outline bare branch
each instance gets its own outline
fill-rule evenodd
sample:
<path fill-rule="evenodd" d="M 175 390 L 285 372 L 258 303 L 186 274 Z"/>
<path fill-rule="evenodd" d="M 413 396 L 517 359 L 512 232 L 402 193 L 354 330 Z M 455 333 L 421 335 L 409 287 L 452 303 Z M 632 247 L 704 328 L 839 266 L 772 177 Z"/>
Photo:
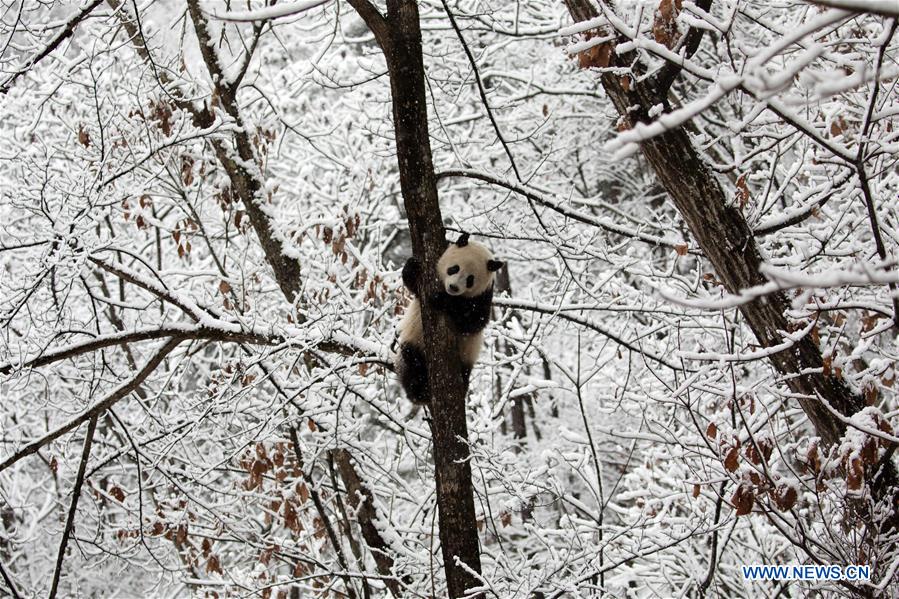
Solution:
<path fill-rule="evenodd" d="M 812 4 L 845 10 L 860 13 L 865 13 L 889 17 L 899 17 L 899 5 L 893 0 L 807 0 Z"/>
<path fill-rule="evenodd" d="M 27 65 L 21 68 L 6 79 L 0 87 L 0 94 L 6 94 L 18 78 L 26 73 L 32 68 L 56 49 L 64 41 L 72 36 L 77 26 L 104 0 L 93 0 L 67 22 L 63 28 L 36 56 L 31 59 Z"/>
<path fill-rule="evenodd" d="M 54 599 L 56 595 L 65 557 L 66 547 L 74 526 L 74 521 L 83 483 L 85 478 L 85 473 L 90 454 L 94 434 L 99 414 L 99 412 L 90 417 L 86 433 L 79 467 L 73 488 L 71 502 L 62 536 L 58 550 L 56 564 L 48 597 Z"/>
<path fill-rule="evenodd" d="M 168 354 L 180 343 L 181 339 L 173 338 L 163 344 L 160 348 L 146 363 L 142 369 L 127 382 L 119 386 L 102 400 L 61 426 L 48 433 L 39 439 L 28 444 L 5 460 L 0 465 L 0 472 L 5 470 L 23 458 L 35 453 L 41 448 L 68 432 L 78 427 L 82 423 L 90 419 L 95 418 L 136 389 L 159 365 Z"/>
<path fill-rule="evenodd" d="M 259 9 L 245 11 L 213 12 L 213 18 L 220 20 L 234 22 L 254 22 L 272 20 L 299 14 L 328 3 L 331 0 L 301 0 L 301 1 L 286 3 L 281 3 Z"/>
<path fill-rule="evenodd" d="M 345 486 L 348 500 L 354 510 L 364 538 L 374 558 L 379 573 L 384 577 L 385 582 L 394 597 L 402 597 L 402 589 L 401 584 L 406 585 L 410 584 L 411 580 L 407 575 L 397 579 L 393 570 L 394 562 L 392 555 L 395 553 L 389 546 L 378 530 L 376 523 L 378 516 L 373 503 L 373 494 L 365 485 L 352 462 L 349 452 L 344 449 L 336 449 L 331 452 Z"/>
<path fill-rule="evenodd" d="M 453 177 L 464 177 L 483 181 L 509 190 L 519 194 L 539 204 L 573 220 L 586 224 L 598 227 L 606 231 L 645 242 L 655 246 L 666 246 L 675 250 L 685 242 L 665 239 L 626 228 L 611 222 L 580 213 L 565 207 L 561 201 L 557 201 L 544 194 L 518 183 L 502 179 L 488 173 L 467 169 L 453 169 L 437 172 L 437 179 Z"/>

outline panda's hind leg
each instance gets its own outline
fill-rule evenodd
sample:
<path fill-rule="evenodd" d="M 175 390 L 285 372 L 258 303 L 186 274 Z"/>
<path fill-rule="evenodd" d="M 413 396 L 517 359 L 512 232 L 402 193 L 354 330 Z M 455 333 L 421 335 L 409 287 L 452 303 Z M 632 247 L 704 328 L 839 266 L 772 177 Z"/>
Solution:
<path fill-rule="evenodd" d="M 414 345 L 403 343 L 400 349 L 400 359 L 399 378 L 409 400 L 417 404 L 430 404 L 430 394 L 426 359 L 422 350 Z"/>

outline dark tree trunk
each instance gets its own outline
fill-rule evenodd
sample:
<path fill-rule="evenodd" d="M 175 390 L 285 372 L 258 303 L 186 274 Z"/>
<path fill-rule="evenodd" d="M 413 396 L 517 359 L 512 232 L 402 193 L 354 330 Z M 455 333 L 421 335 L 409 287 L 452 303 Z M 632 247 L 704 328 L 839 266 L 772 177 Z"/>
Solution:
<path fill-rule="evenodd" d="M 698 244 L 730 293 L 768 282 L 760 270 L 762 259 L 756 239 L 740 211 L 729 205 L 727 197 L 718 180 L 693 146 L 683 127 L 677 127 L 640 144 L 642 153 L 665 188 Z M 807 335 L 788 349 L 771 355 L 770 360 L 778 371 L 826 445 L 834 446 L 847 430 L 844 422 L 830 411 L 825 403 L 845 418 L 864 408 L 865 402 L 840 379 L 824 374 L 822 353 Z M 667 106 L 666 89 L 650 77 L 639 82 L 605 71 L 600 78 L 603 86 L 625 124 L 632 126 L 638 122 L 650 122 L 649 108 L 660 103 Z M 785 313 L 789 304 L 786 295 L 781 292 L 744 304 L 740 310 L 761 345 L 768 348 L 784 342 L 783 332 L 791 329 Z M 871 489 L 877 499 L 896 497 L 897 470 L 891 460 L 885 459 Z M 575 22 L 598 18 L 598 12 L 589 0 L 564 0 Z M 609 66 L 627 67 L 634 64 L 635 56 L 631 53 L 617 55 L 611 48 Z M 899 513 L 884 523 L 884 529 L 896 529 L 899 525 Z"/>
<path fill-rule="evenodd" d="M 332 450 L 332 456 L 337 466 L 345 486 L 347 499 L 354 511 L 363 536 L 375 560 L 378 572 L 385 577 L 385 583 L 394 597 L 402 597 L 402 587 L 400 583 L 407 585 L 412 581 L 407 575 L 397 579 L 393 570 L 394 562 L 391 549 L 381 535 L 375 523 L 378 517 L 372 499 L 372 493 L 358 474 L 351 460 L 350 453 L 343 449 Z"/>
<path fill-rule="evenodd" d="M 470 468 L 465 398 L 467 391 L 457 346 L 446 319 L 432 307 L 429 298 L 439 290 L 439 282 L 435 276 L 438 259 L 446 247 L 445 233 L 439 204 L 429 138 L 424 69 L 418 8 L 415 0 L 388 0 L 386 20 L 367 0 L 349 0 L 373 32 L 386 57 L 391 86 L 396 145 L 401 187 L 413 245 L 413 254 L 423 263 L 423 272 L 432 274 L 424 279 L 421 300 L 431 398 L 432 435 L 439 517 L 439 532 L 449 597 L 460 597 L 468 589 L 482 585 L 472 572 L 480 573 L 479 543 Z"/>
<path fill-rule="evenodd" d="M 702 159 L 682 127 L 677 127 L 642 143 L 641 150 L 724 285 L 732 293 L 768 282 L 759 269 L 762 259 L 753 233 L 740 212 L 728 204 L 727 198 L 715 175 Z M 822 398 L 843 416 L 851 416 L 865 405 L 862 398 L 854 394 L 841 380 L 824 374 L 821 352 L 807 335 L 788 350 L 772 354 L 770 359 L 793 392 L 804 397 L 798 401 L 824 442 L 831 446 L 845 433 L 845 425 L 822 404 Z M 622 118 L 630 127 L 637 122 L 651 122 L 647 109 L 657 104 L 666 104 L 665 94 L 649 79 L 638 84 L 628 80 L 628 90 L 624 84 L 625 78 L 606 72 L 601 77 L 602 85 Z M 740 310 L 762 346 L 770 347 L 784 342 L 783 332 L 791 327 L 785 315 L 788 301 L 784 293 L 776 293 L 743 305 Z M 598 17 L 598 13 L 589 0 L 565 0 L 574 21 L 582 21 Z M 632 55 L 616 56 L 612 50 L 610 66 L 628 66 L 633 59 Z"/>

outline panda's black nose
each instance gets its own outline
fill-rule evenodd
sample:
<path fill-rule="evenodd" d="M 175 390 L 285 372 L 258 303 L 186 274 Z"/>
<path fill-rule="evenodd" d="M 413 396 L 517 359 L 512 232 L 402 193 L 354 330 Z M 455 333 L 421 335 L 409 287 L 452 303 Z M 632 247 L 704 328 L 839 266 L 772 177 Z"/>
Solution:
<path fill-rule="evenodd" d="M 451 284 L 448 286 L 450 291 L 453 293 L 457 293 L 459 292 L 459 288 L 458 286 L 454 284 Z"/>

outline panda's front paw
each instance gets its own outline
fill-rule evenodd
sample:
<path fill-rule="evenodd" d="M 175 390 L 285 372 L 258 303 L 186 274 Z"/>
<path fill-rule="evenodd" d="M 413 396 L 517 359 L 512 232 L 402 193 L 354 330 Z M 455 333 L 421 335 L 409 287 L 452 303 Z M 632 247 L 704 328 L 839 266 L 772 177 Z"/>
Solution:
<path fill-rule="evenodd" d="M 412 293 L 417 296 L 420 295 L 419 290 L 421 278 L 421 273 L 422 267 L 420 261 L 414 257 L 410 257 L 406 262 L 403 268 L 402 275 L 403 282 L 406 288 Z"/>

